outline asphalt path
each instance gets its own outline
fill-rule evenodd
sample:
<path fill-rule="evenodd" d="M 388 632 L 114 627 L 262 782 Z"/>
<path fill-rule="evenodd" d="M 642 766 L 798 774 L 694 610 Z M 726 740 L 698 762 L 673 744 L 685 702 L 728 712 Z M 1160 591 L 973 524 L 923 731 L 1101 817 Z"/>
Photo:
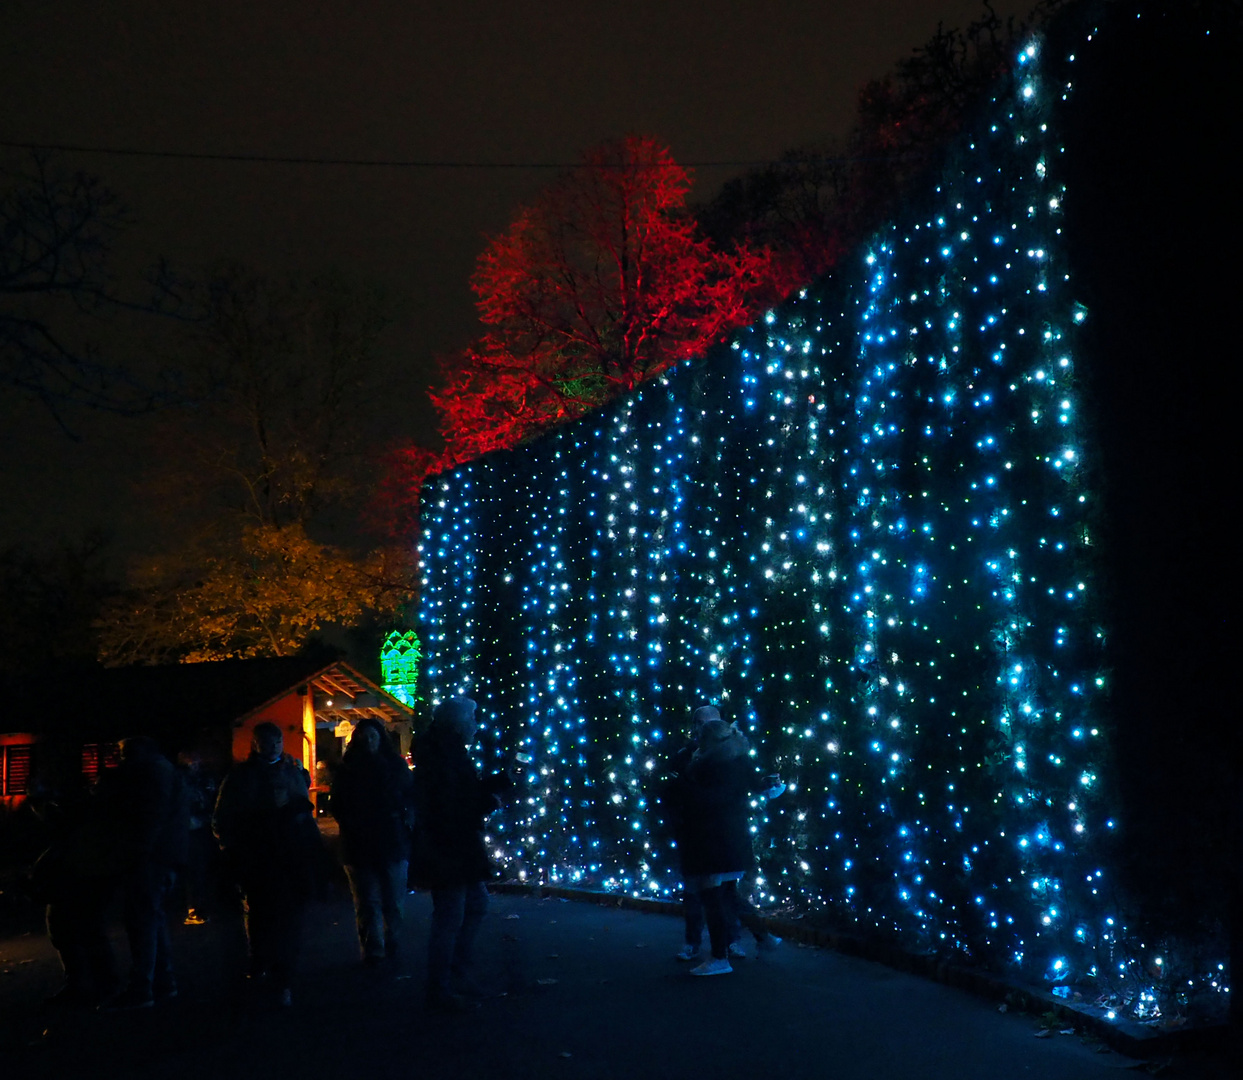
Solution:
<path fill-rule="evenodd" d="M 914 1080 L 1086 1080 L 1147 1072 L 1217 1080 L 1234 1074 L 1216 1058 L 1189 1057 L 1146 1063 L 1108 1050 L 1092 1037 L 1046 1030 L 1040 1020 L 963 991 L 828 950 L 785 943 L 775 952 L 735 961 L 733 974 L 696 979 L 673 956 L 681 944 L 681 921 L 674 916 L 530 895 L 495 895 L 480 937 L 476 977 L 487 996 L 463 1014 L 428 1013 L 422 1008 L 423 950 L 431 910 L 427 895 L 410 895 L 401 957 L 376 969 L 360 965 L 349 900 L 340 887 L 312 905 L 293 1008 L 277 1009 L 250 1002 L 239 981 L 245 947 L 239 918 L 219 915 L 204 926 L 176 927 L 173 947 L 181 992 L 176 1000 L 133 1012 L 55 1013 L 39 1007 L 60 985 L 60 967 L 46 937 L 36 928 L 0 940 L 0 1076 L 7 1080 L 258 1078 L 358 1078 L 531 1080 L 653 1080 L 707 1076 L 765 1080 L 910 1078 Z"/>

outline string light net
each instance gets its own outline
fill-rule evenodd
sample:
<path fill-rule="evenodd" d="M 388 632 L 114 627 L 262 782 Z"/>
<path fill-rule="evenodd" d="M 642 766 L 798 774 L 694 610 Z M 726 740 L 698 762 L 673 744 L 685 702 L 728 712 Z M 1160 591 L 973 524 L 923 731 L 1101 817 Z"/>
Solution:
<path fill-rule="evenodd" d="M 747 884 L 760 906 L 853 927 L 905 945 L 990 965 L 1070 995 L 1070 987 L 1142 1019 L 1159 1013 L 1154 980 L 1126 941 L 1108 865 L 1116 825 L 1110 792 L 1108 638 L 1094 572 L 1106 557 L 1097 541 L 1093 451 L 1077 381 L 1077 330 L 1087 317 L 1062 250 L 1064 187 L 1057 118 L 1073 101 L 1073 55 L 1045 58 L 1041 39 L 1029 40 L 980 122 L 961 139 L 922 201 L 875 235 L 854 258 L 721 348 L 602 411 L 517 450 L 498 453 L 431 480 L 424 494 L 422 632 L 433 699 L 465 693 L 479 702 L 486 753 L 521 753 L 519 800 L 492 823 L 488 843 L 510 877 L 669 899 L 680 892 L 677 852 L 659 795 L 663 762 L 683 739 L 692 707 L 711 702 L 748 733 L 758 765 L 789 782 L 783 797 L 753 803 L 752 832 L 761 870 Z"/>

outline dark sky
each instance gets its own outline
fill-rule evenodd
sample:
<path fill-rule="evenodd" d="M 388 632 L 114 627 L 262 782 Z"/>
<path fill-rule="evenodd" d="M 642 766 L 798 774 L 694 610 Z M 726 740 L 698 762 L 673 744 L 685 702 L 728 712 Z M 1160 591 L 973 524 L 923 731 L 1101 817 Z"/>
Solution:
<path fill-rule="evenodd" d="M 656 135 L 684 162 L 754 162 L 846 130 L 858 87 L 929 38 L 939 21 L 961 27 L 981 12 L 980 0 L 700 0 L 638 0 L 616 5 L 569 0 L 461 0 L 440 4 L 393 0 L 330 4 L 317 0 L 4 0 L 0 13 L 0 140 L 206 153 L 490 163 L 569 163 L 590 145 L 631 131 Z M 212 162 L 69 153 L 62 162 L 97 173 L 121 195 L 136 219 L 123 256 L 134 264 L 161 256 L 190 269 L 227 257 L 276 273 L 335 265 L 386 284 L 398 319 L 386 337 L 385 364 L 394 373 L 393 416 L 375 418 L 378 425 L 417 438 L 434 423 L 420 391 L 435 355 L 468 342 L 474 328 L 468 277 L 486 235 L 503 229 L 515 209 L 555 174 L 541 169 L 430 169 Z M 0 545 L 20 539 L 43 545 L 97 523 L 114 531 L 122 548 L 141 542 L 150 528 L 135 510 L 128 486 L 141 458 L 143 422 L 96 416 L 79 419 L 80 442 L 68 442 L 38 407 L 0 394 Z M 697 168 L 697 195 L 705 197 L 742 167 Z M 999 14 L 1023 13 L 1030 0 L 995 0 Z"/>

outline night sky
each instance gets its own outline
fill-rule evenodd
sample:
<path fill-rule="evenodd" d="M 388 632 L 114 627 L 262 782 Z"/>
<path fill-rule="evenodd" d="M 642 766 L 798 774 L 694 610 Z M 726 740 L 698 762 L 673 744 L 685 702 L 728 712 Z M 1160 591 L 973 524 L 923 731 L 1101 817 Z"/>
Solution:
<path fill-rule="evenodd" d="M 738 163 L 697 167 L 697 197 L 706 198 L 726 179 L 794 147 L 840 135 L 851 122 L 857 88 L 928 39 L 938 25 L 963 26 L 983 10 L 977 0 L 874 0 L 870 2 L 633 0 L 625 5 L 585 5 L 579 0 L 462 1 L 444 6 L 385 0 L 343 6 L 304 0 L 196 3 L 183 0 L 60 1 L 6 0 L 0 17 L 0 141 L 198 153 L 519 165 L 571 164 L 586 147 L 631 131 L 656 135 L 685 163 Z M 117 264 L 131 269 L 164 257 L 189 272 L 219 259 L 237 259 L 270 273 L 309 272 L 331 265 L 381 282 L 391 294 L 396 321 L 386 335 L 384 365 L 391 381 L 390 414 L 366 418 L 383 437 L 428 438 L 435 423 L 422 392 L 436 355 L 465 344 L 475 331 L 468 277 L 486 235 L 504 229 L 514 210 L 556 175 L 551 168 L 418 168 L 224 162 L 69 153 L 60 154 L 61 164 L 94 172 L 119 193 L 135 217 Z M 145 421 L 95 415 L 73 417 L 78 442 L 68 441 L 40 407 L 0 392 L 0 543 L 52 544 L 98 525 L 113 531 L 121 552 L 158 542 L 158 528 L 138 510 L 130 487 L 144 448 Z M 1028 0 L 997 0 L 1001 15 L 1027 11 Z M 13 162 L 22 152 L 0 148 L 0 159 Z"/>

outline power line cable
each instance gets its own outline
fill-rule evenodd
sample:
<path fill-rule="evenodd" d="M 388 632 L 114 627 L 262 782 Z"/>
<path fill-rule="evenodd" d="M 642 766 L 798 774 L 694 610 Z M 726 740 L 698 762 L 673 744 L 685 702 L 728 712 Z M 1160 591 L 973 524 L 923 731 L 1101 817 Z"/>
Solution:
<path fill-rule="evenodd" d="M 0 147 L 23 150 L 156 159 L 266 164 L 393 168 L 435 170 L 568 170 L 581 166 L 583 162 L 448 161 L 321 157 L 179 151 L 53 143 L 0 140 Z M 813 161 L 826 164 L 865 160 L 870 158 L 855 156 L 824 156 L 804 159 L 727 160 L 711 161 L 669 162 L 670 166 L 686 168 L 751 168 L 772 165 L 807 163 Z M 889 159 L 910 155 L 893 155 L 885 158 Z"/>

